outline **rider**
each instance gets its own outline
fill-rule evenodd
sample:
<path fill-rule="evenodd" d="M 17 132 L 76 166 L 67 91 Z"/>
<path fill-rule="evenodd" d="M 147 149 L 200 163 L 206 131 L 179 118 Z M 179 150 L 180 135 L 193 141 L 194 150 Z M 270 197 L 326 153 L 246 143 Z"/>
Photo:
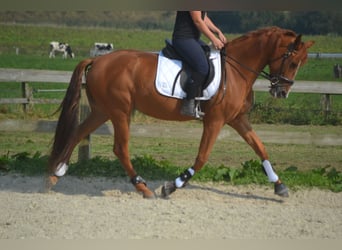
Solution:
<path fill-rule="evenodd" d="M 219 28 L 216 27 L 204 11 L 177 11 L 176 19 L 172 37 L 172 43 L 178 53 L 182 56 L 186 63 L 192 67 L 193 72 L 191 76 L 191 80 L 187 83 L 185 91 L 187 95 L 182 104 L 181 112 L 183 115 L 196 116 L 195 105 L 195 99 L 199 94 L 200 89 L 205 82 L 209 71 L 208 61 L 202 46 L 205 43 L 199 39 L 202 32 L 212 43 L 215 49 L 222 49 L 227 40 Z"/>

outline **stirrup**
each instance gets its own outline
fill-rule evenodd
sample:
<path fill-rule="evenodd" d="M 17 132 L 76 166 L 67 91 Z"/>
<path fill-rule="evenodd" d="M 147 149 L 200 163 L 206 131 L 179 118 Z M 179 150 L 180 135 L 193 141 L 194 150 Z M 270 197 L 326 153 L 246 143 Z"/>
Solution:
<path fill-rule="evenodd" d="M 204 97 L 195 97 L 195 100 L 198 101 L 203 101 L 208 100 Z"/>
<path fill-rule="evenodd" d="M 202 120 L 205 114 L 205 113 L 201 111 L 200 104 L 200 100 L 199 102 L 197 98 L 195 98 L 196 102 L 195 100 L 195 117 L 198 119 Z"/>

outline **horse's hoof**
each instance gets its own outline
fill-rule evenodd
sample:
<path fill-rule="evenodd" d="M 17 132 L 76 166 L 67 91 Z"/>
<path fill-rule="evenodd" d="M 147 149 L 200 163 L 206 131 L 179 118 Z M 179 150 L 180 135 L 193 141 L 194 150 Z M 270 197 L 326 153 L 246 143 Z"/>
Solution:
<path fill-rule="evenodd" d="M 156 199 L 157 197 L 154 191 L 151 191 L 150 189 L 146 187 L 143 191 L 143 198 L 150 199 Z"/>
<path fill-rule="evenodd" d="M 56 185 L 58 181 L 58 177 L 54 175 L 53 176 L 49 176 L 46 178 L 45 187 L 45 192 L 49 192 L 50 191 L 52 187 Z"/>
<path fill-rule="evenodd" d="M 283 197 L 289 197 L 288 190 L 288 189 L 285 184 L 281 183 L 279 184 L 275 183 L 274 186 L 274 192 L 275 194 L 280 196 Z"/>
<path fill-rule="evenodd" d="M 168 196 L 176 190 L 176 187 L 174 182 L 165 182 L 163 186 L 162 185 L 161 194 L 162 198 L 168 198 Z"/>
<path fill-rule="evenodd" d="M 155 193 L 149 190 L 148 192 L 144 192 L 143 194 L 143 198 L 148 199 L 156 199 L 156 197 L 157 197 Z"/>
<path fill-rule="evenodd" d="M 139 183 L 135 184 L 135 187 L 138 193 L 142 193 L 143 194 L 143 198 L 152 199 L 156 198 L 156 197 L 155 193 L 150 190 L 147 186 L 146 183 L 140 182 L 142 183 Z"/>

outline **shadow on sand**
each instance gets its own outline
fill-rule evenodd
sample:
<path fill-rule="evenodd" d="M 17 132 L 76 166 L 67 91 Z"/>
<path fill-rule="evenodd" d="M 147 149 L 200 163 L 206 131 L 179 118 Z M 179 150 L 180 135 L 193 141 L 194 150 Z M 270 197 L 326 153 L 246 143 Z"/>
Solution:
<path fill-rule="evenodd" d="M 66 176 L 59 179 L 59 182 L 51 189 L 50 193 L 59 193 L 67 195 L 104 196 L 104 192 L 114 191 L 119 194 L 136 193 L 135 189 L 127 178 L 119 178 L 115 179 L 103 178 L 80 178 L 72 176 Z M 0 191 L 5 191 L 21 193 L 46 193 L 46 180 L 45 176 L 35 176 L 31 177 L 18 175 L 0 175 Z M 214 187 L 201 186 L 197 184 L 193 184 L 189 183 L 184 189 L 195 190 L 209 192 L 224 196 L 229 196 L 234 198 L 252 200 L 258 200 L 279 203 L 284 203 L 282 199 L 273 198 L 249 193 L 250 192 L 240 193 L 232 191 L 223 191 Z M 158 198 L 161 198 L 160 194 L 161 186 L 165 183 L 162 181 L 150 181 L 147 186 L 152 190 L 154 190 Z"/>

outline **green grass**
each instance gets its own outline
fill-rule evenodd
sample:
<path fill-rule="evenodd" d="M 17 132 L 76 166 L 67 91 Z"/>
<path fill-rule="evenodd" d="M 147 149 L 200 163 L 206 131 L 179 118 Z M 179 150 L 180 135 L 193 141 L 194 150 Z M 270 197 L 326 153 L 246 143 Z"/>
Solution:
<path fill-rule="evenodd" d="M 51 27 L 23 25 L 6 25 L 0 24 L 0 37 L 2 37 L 0 44 L 0 67 L 5 68 L 25 68 L 63 70 L 73 70 L 77 63 L 84 58 L 89 57 L 90 50 L 95 41 L 100 41 L 113 42 L 115 49 L 135 49 L 149 51 L 158 51 L 164 47 L 164 40 L 171 37 L 171 31 L 153 30 L 148 30 L 96 28 Z M 333 75 L 332 68 L 335 63 L 342 63 L 341 59 L 310 59 L 307 65 L 301 68 L 297 76 L 297 80 L 308 80 L 327 81 L 334 80 Z M 313 52 L 342 52 L 342 37 L 338 36 L 304 36 L 303 40 L 315 40 L 315 45 L 309 50 Z M 59 54 L 55 59 L 48 59 L 49 41 L 56 40 L 68 42 L 72 47 L 76 55 L 76 59 L 72 60 L 63 60 Z M 234 39 L 241 34 L 227 34 L 228 39 Z M 15 48 L 18 47 L 20 52 L 18 56 L 15 55 Z"/>
<path fill-rule="evenodd" d="M 296 77 L 296 80 L 320 81 L 337 81 L 342 82 L 342 80 L 334 78 L 333 70 L 333 66 L 338 63 L 342 66 L 342 60 L 341 58 L 335 59 L 337 58 L 330 58 L 332 59 L 327 58 L 323 59 L 309 58 L 307 62 L 304 66 L 300 68 Z"/>
<path fill-rule="evenodd" d="M 223 182 L 238 185 L 247 185 L 252 184 L 265 185 L 269 182 L 262 172 L 262 166 L 260 162 L 255 160 L 251 160 L 243 163 L 241 168 L 233 168 L 221 166 L 215 168 L 206 166 L 192 179 L 201 182 Z M 334 192 L 342 192 L 342 173 L 334 168 L 320 168 L 304 172 L 299 170 L 295 167 L 290 167 L 282 171 L 277 172 L 290 188 L 309 187 L 316 187 L 324 189 L 328 189 Z M 27 175 L 44 175 L 47 162 L 47 157 L 37 152 L 32 156 L 25 152 L 10 156 L 7 155 L 0 157 L 0 171 L 12 173 L 19 173 Z M 109 178 L 120 177 L 127 177 L 118 160 L 111 161 L 105 158 L 95 157 L 90 160 L 85 162 L 80 162 L 70 165 L 68 174 L 80 177 L 105 177 Z M 134 157 L 131 162 L 139 174 L 148 180 L 169 180 L 173 179 L 185 169 L 174 165 L 166 161 L 157 161 L 152 157 L 148 155 L 138 157 Z"/>
<path fill-rule="evenodd" d="M 120 49 L 125 48 L 147 50 L 157 50 L 164 46 L 164 39 L 171 37 L 173 31 L 155 30 L 127 29 L 121 29 L 94 27 L 73 27 L 34 25 L 10 25 L 0 24 L 0 35 L 1 39 L 0 46 L 1 52 L 5 51 L 14 53 L 14 47 L 19 47 L 23 54 L 27 54 L 48 55 L 48 46 L 49 42 L 54 40 L 68 42 L 75 51 L 76 54 L 85 55 L 89 55 L 89 51 L 95 42 L 113 42 L 115 49 Z M 303 35 L 303 41 L 314 40 L 316 44 L 309 50 L 313 52 L 342 52 L 342 37 L 333 35 L 321 36 L 317 36 Z M 225 34 L 231 40 L 242 34 Z"/>
<path fill-rule="evenodd" d="M 113 43 L 115 49 L 127 49 L 154 50 L 158 50 L 164 46 L 164 40 L 171 37 L 171 31 L 151 30 L 148 31 L 144 30 L 131 29 L 127 30 L 121 29 L 99 28 L 59 27 L 51 27 L 23 25 L 4 25 L 0 24 L 0 37 L 3 37 L 0 43 L 0 48 L 3 53 L 15 53 L 15 47 L 19 48 L 20 54 L 44 56 L 48 58 L 49 46 L 50 41 L 57 41 L 69 43 L 77 58 L 81 58 L 89 55 L 90 49 L 94 46 L 94 42 L 109 42 Z"/>
<path fill-rule="evenodd" d="M 0 56 L 0 68 L 6 68 L 29 69 L 48 69 L 55 70 L 72 71 L 83 57 L 75 59 L 62 59 L 62 57 L 56 56 L 56 58 L 51 59 L 44 55 L 32 55 L 22 54 L 16 55 L 12 54 L 2 53 Z"/>
<path fill-rule="evenodd" d="M 331 106 L 329 115 L 324 112 L 323 99 L 324 95 L 316 94 L 290 93 L 288 99 L 273 99 L 268 93 L 262 92 L 255 92 L 255 103 L 251 112 L 250 113 L 250 120 L 254 123 L 286 124 L 301 125 L 342 125 L 342 95 L 330 95 Z"/>
<path fill-rule="evenodd" d="M 147 131 L 150 134 L 143 137 L 132 134 L 129 147 L 132 157 L 137 157 L 145 155 L 150 155 L 158 161 L 166 161 L 171 162 L 177 166 L 184 168 L 191 166 L 195 159 L 200 141 L 201 132 L 201 124 L 189 122 L 183 123 L 173 123 L 158 121 L 155 126 L 162 126 L 168 129 L 174 135 L 170 138 L 166 138 L 162 136 L 157 137 L 153 136 L 153 129 Z M 270 143 L 264 142 L 271 161 L 277 170 L 284 170 L 289 167 L 295 166 L 301 171 L 308 171 L 314 169 L 329 167 L 342 171 L 342 146 L 323 146 L 312 144 L 303 145 L 295 144 Z M 13 155 L 22 152 L 26 152 L 32 155 L 36 152 L 40 152 L 44 155 L 48 155 L 53 137 L 53 133 L 21 132 L 0 132 L 1 143 L 0 146 L 0 155 Z M 244 141 L 234 141 L 227 138 L 218 138 L 211 153 L 207 164 L 214 168 L 222 165 L 228 167 L 239 168 L 242 162 L 252 159 L 258 159 L 253 150 Z M 260 131 L 273 131 L 291 133 L 306 133 L 318 136 L 328 134 L 338 137 L 342 136 L 342 131 L 340 127 L 336 126 L 301 126 L 279 125 L 270 125 L 262 124 L 253 126 L 257 133 Z M 91 153 L 92 157 L 100 157 L 113 160 L 116 159 L 112 151 L 113 145 L 113 136 L 109 135 L 98 135 L 94 134 L 91 140 Z M 183 136 L 176 130 L 186 131 L 187 128 L 195 129 L 199 128 L 199 132 L 193 136 Z M 77 163 L 77 148 L 72 155 L 71 162 Z M 224 132 L 234 135 L 238 133 L 227 127 Z M 139 126 L 140 122 L 135 125 Z"/>

